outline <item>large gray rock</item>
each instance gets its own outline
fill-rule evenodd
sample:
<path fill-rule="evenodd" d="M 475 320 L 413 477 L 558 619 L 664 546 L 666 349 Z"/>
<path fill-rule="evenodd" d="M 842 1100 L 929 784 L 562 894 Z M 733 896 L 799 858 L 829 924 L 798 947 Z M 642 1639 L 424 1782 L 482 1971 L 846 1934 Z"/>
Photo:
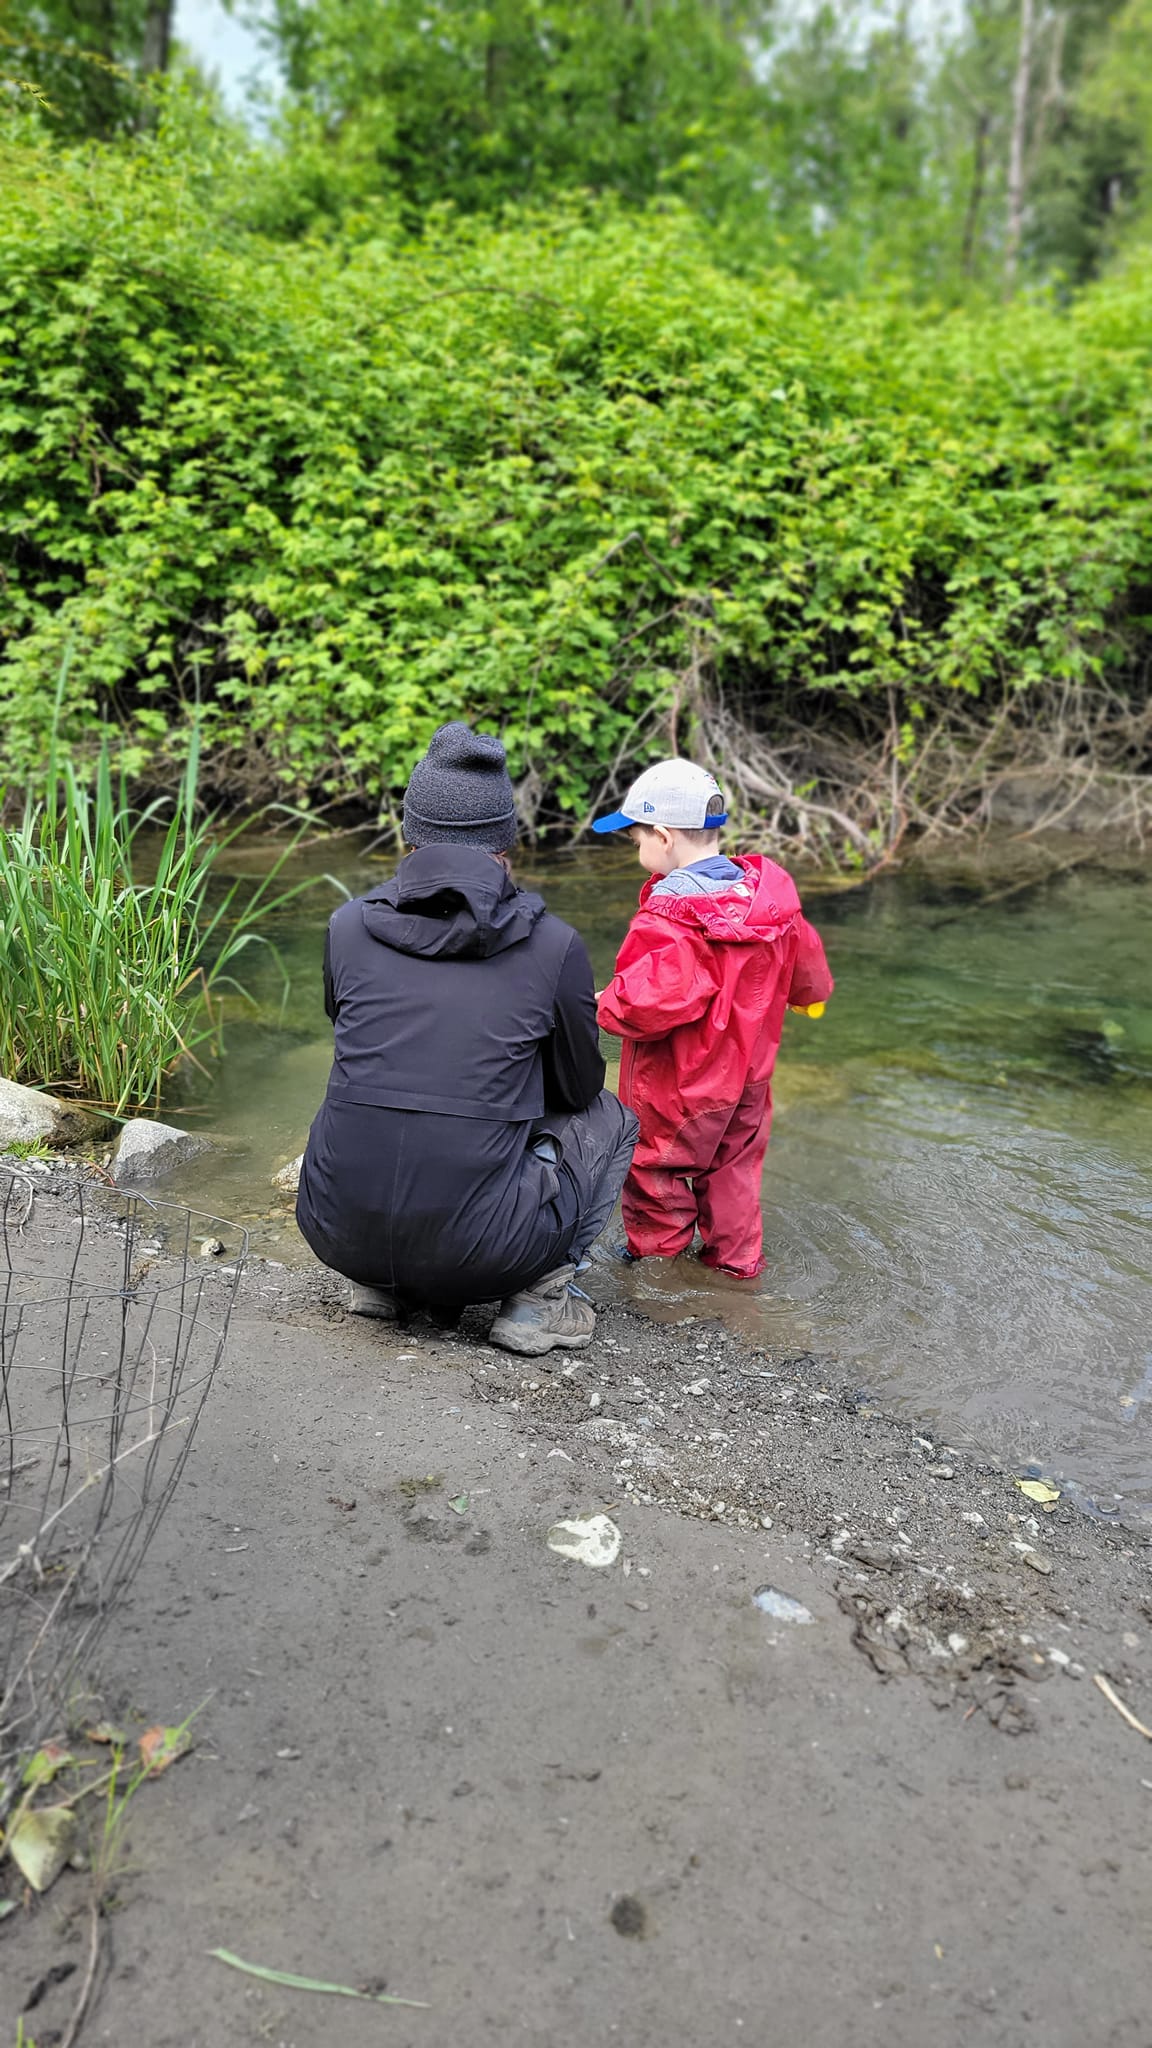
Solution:
<path fill-rule="evenodd" d="M 128 1122 L 123 1126 L 112 1160 L 112 1171 L 118 1185 L 130 1187 L 152 1182 L 162 1178 L 209 1148 L 208 1141 L 202 1137 L 150 1119 L 138 1118 Z"/>
<path fill-rule="evenodd" d="M 101 1119 L 45 1092 L 5 1079 L 0 1079 L 0 1150 L 13 1143 L 32 1143 L 39 1140 L 55 1146 L 82 1141 L 100 1128 Z"/>

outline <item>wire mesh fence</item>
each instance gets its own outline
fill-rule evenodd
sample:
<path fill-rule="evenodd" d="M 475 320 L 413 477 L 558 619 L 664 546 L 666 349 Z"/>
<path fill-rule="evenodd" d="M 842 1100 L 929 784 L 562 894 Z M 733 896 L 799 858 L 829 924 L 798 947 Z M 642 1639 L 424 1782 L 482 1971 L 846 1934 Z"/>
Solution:
<path fill-rule="evenodd" d="M 30 1228 L 38 1195 L 31 1175 L 0 1167 L 0 1821 L 14 1802 L 25 1760 L 55 1727 L 67 1724 L 88 1676 L 98 1636 L 131 1584 L 178 1483 L 223 1351 L 248 1246 L 247 1233 L 227 1222 L 146 1197 L 80 1184 L 71 1203 L 54 1203 L 50 1229 Z"/>

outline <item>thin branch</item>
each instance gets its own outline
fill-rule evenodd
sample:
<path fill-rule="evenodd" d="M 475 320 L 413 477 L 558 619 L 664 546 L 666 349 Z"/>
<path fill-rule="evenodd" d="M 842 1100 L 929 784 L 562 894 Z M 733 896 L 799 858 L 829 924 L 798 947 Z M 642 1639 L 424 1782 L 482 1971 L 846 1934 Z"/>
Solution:
<path fill-rule="evenodd" d="M 90 1905 L 89 1944 L 87 1964 L 78 1999 L 67 2027 L 60 2041 L 60 2048 L 74 2048 L 86 2015 L 93 1988 L 100 1955 L 100 1906 L 98 1898 L 93 1898 Z"/>

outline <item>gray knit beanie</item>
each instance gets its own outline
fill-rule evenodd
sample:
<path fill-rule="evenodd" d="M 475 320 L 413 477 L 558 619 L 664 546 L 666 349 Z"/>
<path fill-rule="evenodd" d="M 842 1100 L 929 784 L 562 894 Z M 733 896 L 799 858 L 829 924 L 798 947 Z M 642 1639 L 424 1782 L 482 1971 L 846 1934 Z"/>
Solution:
<path fill-rule="evenodd" d="M 502 853 L 517 842 L 517 822 L 514 796 L 502 743 L 494 735 L 475 733 L 460 720 L 440 726 L 432 737 L 425 755 L 414 767 L 405 796 L 402 827 L 409 847 L 457 843 Z"/>

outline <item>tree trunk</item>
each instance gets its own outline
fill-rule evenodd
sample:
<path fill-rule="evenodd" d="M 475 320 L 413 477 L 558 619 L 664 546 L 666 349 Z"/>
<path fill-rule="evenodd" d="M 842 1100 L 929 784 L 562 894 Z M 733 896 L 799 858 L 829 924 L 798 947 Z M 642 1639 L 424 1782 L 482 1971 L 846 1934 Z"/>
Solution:
<path fill-rule="evenodd" d="M 1026 192 L 1025 157 L 1035 22 L 1034 0 L 1021 0 L 1017 65 L 1013 93 L 1013 113 L 1007 187 L 1008 212 L 1004 270 L 1006 287 L 1010 292 L 1015 286 L 1022 235 Z"/>
<path fill-rule="evenodd" d="M 1051 115 L 1058 115 L 1065 99 L 1063 76 L 1063 56 L 1067 23 L 1067 16 L 1060 12 L 1052 22 L 1047 82 L 1035 112 L 1028 165 L 1025 175 L 1025 183 L 1029 181 L 1046 138 L 1047 123 Z"/>
<path fill-rule="evenodd" d="M 151 0 L 145 18 L 141 55 L 141 75 L 146 76 L 166 73 L 169 65 L 173 9 L 173 0 Z"/>
<path fill-rule="evenodd" d="M 981 110 L 977 119 L 975 135 L 972 174 L 965 216 L 962 249 L 962 269 L 965 276 L 971 278 L 974 272 L 976 235 L 984 193 L 987 168 L 987 144 L 992 119 L 987 110 Z"/>

